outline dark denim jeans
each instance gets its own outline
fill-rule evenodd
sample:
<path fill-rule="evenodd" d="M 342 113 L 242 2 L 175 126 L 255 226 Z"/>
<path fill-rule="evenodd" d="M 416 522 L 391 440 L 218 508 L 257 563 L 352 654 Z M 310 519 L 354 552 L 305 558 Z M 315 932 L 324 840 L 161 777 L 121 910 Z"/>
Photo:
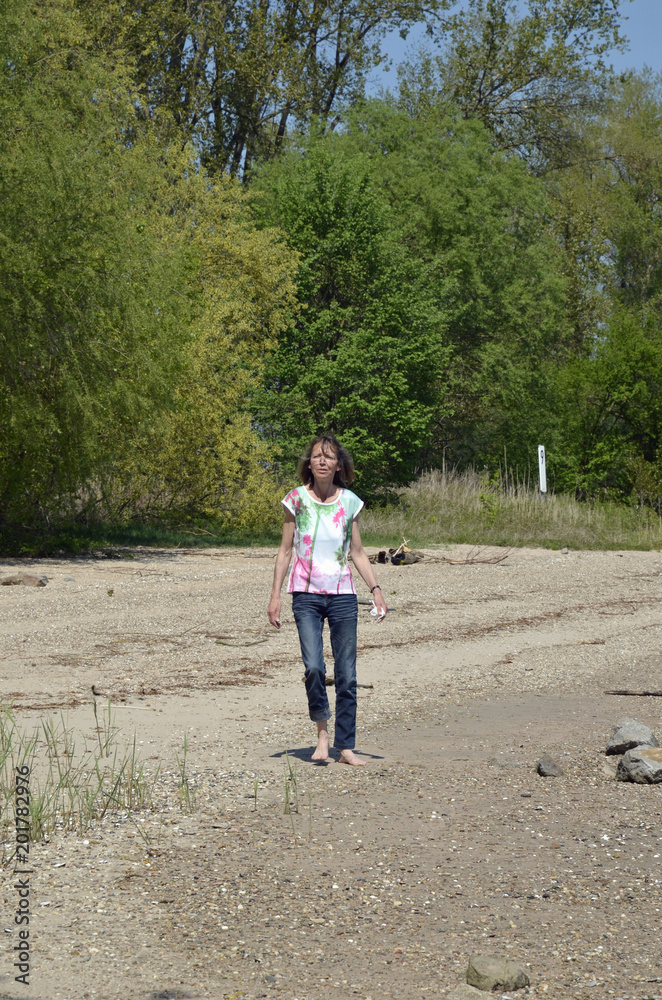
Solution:
<path fill-rule="evenodd" d="M 292 596 L 293 612 L 299 635 L 302 656 L 305 668 L 305 681 L 311 720 L 318 722 L 331 718 L 325 682 L 326 668 L 323 656 L 322 632 L 325 618 L 328 622 L 335 665 L 334 669 L 336 700 L 334 747 L 341 750 L 355 748 L 357 694 L 356 679 L 356 661 L 358 604 L 356 595 L 346 594 L 339 595 L 295 592 Z"/>

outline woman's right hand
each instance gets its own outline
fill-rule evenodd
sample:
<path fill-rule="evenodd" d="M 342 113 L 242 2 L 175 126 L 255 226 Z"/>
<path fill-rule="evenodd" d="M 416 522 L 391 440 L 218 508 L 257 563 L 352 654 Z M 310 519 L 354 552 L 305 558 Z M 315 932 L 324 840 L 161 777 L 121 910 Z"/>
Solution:
<path fill-rule="evenodd" d="M 281 600 L 279 595 L 275 596 L 272 596 L 268 609 L 268 617 L 270 622 L 276 629 L 280 629 L 281 625 L 280 619 L 281 609 Z"/>
<path fill-rule="evenodd" d="M 280 629 L 281 602 L 280 593 L 289 566 L 292 553 L 295 527 L 295 517 L 288 509 L 285 514 L 281 543 L 276 558 L 271 598 L 268 609 L 268 617 L 270 622 L 276 629 Z"/>

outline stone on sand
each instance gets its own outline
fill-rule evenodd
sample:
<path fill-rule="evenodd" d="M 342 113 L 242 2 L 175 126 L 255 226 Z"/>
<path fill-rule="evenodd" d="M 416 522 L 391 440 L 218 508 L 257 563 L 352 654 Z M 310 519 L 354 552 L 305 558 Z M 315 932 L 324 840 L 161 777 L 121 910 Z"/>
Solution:
<path fill-rule="evenodd" d="M 523 988 L 530 984 L 530 980 L 524 968 L 510 958 L 481 954 L 470 956 L 466 977 L 468 984 L 484 991 L 503 990 L 515 990 Z"/>
<path fill-rule="evenodd" d="M 20 572 L 16 574 L 5 578 L 0 581 L 0 585 L 4 586 L 21 585 L 25 586 L 42 587 L 46 586 L 48 579 L 44 576 L 37 576 L 23 572 Z"/>
<path fill-rule="evenodd" d="M 662 749 L 658 748 L 640 746 L 626 752 L 619 762 L 615 778 L 620 781 L 629 781 L 642 784 L 651 783 L 662 783 Z"/>
<path fill-rule="evenodd" d="M 446 1000 L 480 1000 L 483 992 L 465 983 L 459 985 L 449 993 L 446 996 Z"/>
<path fill-rule="evenodd" d="M 562 768 L 551 758 L 548 756 L 543 756 L 538 762 L 536 768 L 538 774 L 543 777 L 559 777 L 564 775 Z"/>
<path fill-rule="evenodd" d="M 606 755 L 622 754 L 638 746 L 644 745 L 658 747 L 659 743 L 651 729 L 643 724 L 629 718 L 624 718 L 614 727 L 605 751 Z"/>

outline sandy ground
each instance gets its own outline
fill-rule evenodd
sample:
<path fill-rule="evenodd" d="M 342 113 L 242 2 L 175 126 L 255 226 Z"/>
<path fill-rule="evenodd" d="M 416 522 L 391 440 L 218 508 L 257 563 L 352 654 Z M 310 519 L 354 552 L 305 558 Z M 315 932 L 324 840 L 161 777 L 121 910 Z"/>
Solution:
<path fill-rule="evenodd" d="M 46 588 L 1 587 L 3 697 L 27 733 L 44 720 L 65 720 L 79 747 L 98 740 L 92 708 L 92 684 L 101 710 L 110 698 L 121 743 L 135 739 L 147 770 L 159 768 L 154 809 L 136 820 L 110 813 L 86 836 L 60 833 L 31 849 L 31 961 L 30 986 L 14 982 L 16 884 L 12 861 L 3 872 L 5 954 L 0 965 L 0 997 L 168 1000 L 207 998 L 435 1000 L 463 981 L 469 955 L 478 951 L 511 956 L 527 966 L 532 985 L 516 997 L 662 999 L 662 787 L 616 783 L 615 760 L 603 754 L 613 723 L 627 714 L 653 727 L 662 743 L 662 698 L 612 696 L 608 689 L 662 690 L 662 556 L 658 553 L 513 551 L 500 563 L 452 564 L 437 557 L 464 558 L 470 550 L 458 545 L 412 567 L 377 567 L 392 614 L 380 625 L 361 607 L 359 631 L 359 749 L 368 763 L 364 769 L 310 763 L 314 727 L 307 718 L 295 627 L 286 598 L 280 634 L 265 619 L 275 550 L 132 551 L 93 558 L 0 563 L 0 578 L 20 570 L 49 576 Z M 195 809 L 182 808 L 177 773 L 185 736 Z M 296 772 L 299 813 L 285 815 L 284 780 L 289 766 Z M 543 779 L 534 770 L 543 752 L 554 756 L 566 776 Z"/>

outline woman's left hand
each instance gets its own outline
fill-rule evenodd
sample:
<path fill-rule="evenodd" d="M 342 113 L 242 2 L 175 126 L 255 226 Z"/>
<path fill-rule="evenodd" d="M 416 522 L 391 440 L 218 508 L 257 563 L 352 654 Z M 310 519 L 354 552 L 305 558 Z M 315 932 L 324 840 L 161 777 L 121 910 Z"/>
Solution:
<path fill-rule="evenodd" d="M 382 621 L 386 615 L 387 609 L 385 601 L 379 586 L 377 586 L 372 566 L 362 544 L 358 523 L 354 520 L 350 546 L 351 557 L 358 571 L 370 590 L 373 601 L 378 613 L 377 620 Z"/>
<path fill-rule="evenodd" d="M 383 620 L 387 613 L 387 607 L 380 588 L 378 588 L 373 591 L 372 598 L 378 613 L 377 618 L 379 623 Z"/>

